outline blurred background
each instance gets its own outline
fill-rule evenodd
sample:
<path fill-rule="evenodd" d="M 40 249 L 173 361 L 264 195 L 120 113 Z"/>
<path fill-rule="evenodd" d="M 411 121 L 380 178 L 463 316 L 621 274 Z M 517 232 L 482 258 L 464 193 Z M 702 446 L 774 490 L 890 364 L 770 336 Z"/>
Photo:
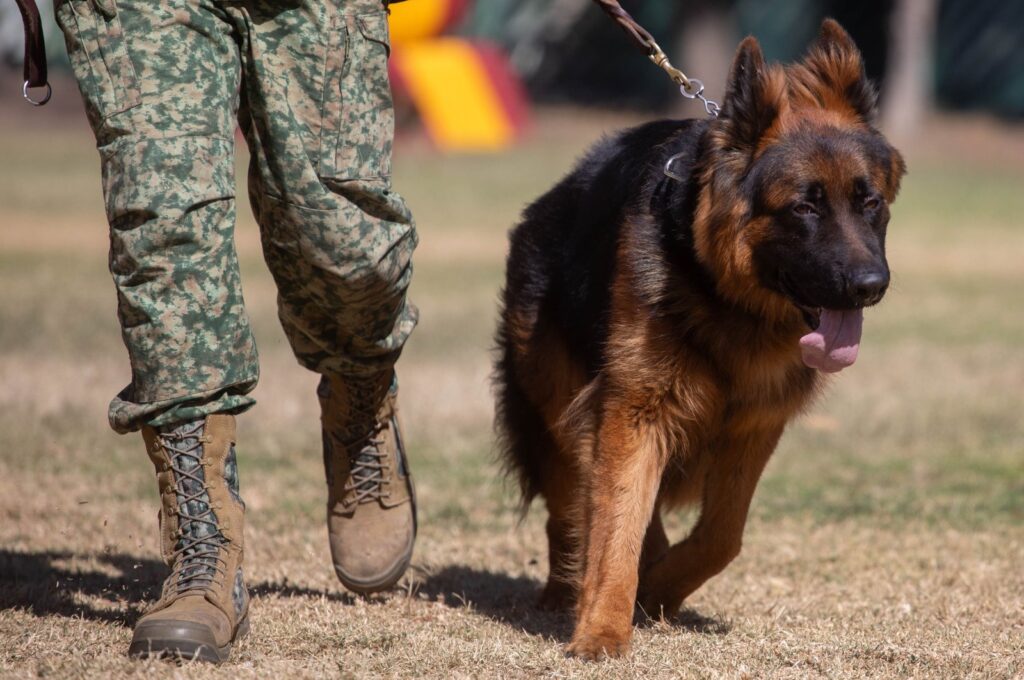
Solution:
<path fill-rule="evenodd" d="M 331 573 L 322 520 L 324 496 L 314 378 L 296 365 L 277 323 L 274 292 L 240 181 L 237 237 L 247 302 L 261 351 L 263 371 L 255 409 L 240 419 L 239 461 L 247 515 L 247 559 L 257 598 L 252 636 L 238 647 L 234 675 L 519 676 L 827 676 L 1021 677 L 1024 665 L 1024 248 L 1024 3 L 1019 0 L 624 0 L 623 5 L 657 37 L 675 64 L 720 100 L 732 52 L 744 34 L 756 34 L 771 60 L 799 59 L 825 15 L 837 18 L 855 38 L 881 91 L 880 125 L 906 156 L 910 170 L 893 210 L 888 242 L 893 284 L 884 302 L 867 313 L 860 359 L 787 431 L 754 499 L 743 556 L 693 597 L 680 621 L 641 628 L 632 659 L 588 670 L 560 657 L 571 619 L 530 607 L 547 572 L 542 510 L 517 523 L 512 492 L 502 483 L 494 457 L 489 372 L 508 232 L 523 207 L 556 182 L 600 135 L 654 118 L 703 116 L 590 0 L 411 0 L 392 6 L 392 78 L 399 115 L 393 180 L 416 214 L 421 236 L 412 295 L 423 318 L 399 365 L 404 418 L 420 499 L 420 539 L 405 593 L 368 602 L 344 596 Z M 0 4 L 0 673 L 81 677 L 138 671 L 120 658 L 136 616 L 159 589 L 155 483 L 138 436 L 118 437 L 106 427 L 106 403 L 131 378 L 115 315 L 97 154 L 48 4 L 42 4 L 54 91 L 52 103 L 38 110 L 21 101 L 21 25 L 14 3 Z M 672 538 L 684 536 L 693 514 L 669 518 Z M 244 178 L 248 153 L 239 143 L 236 174 Z"/>
<path fill-rule="evenodd" d="M 626 0 L 625 7 L 652 33 L 673 60 L 692 76 L 702 78 L 710 95 L 720 96 L 734 46 L 747 33 L 758 37 L 769 60 L 796 60 L 816 33 L 822 19 L 830 15 L 844 25 L 862 49 L 868 74 L 880 87 L 884 126 L 890 135 L 908 134 L 932 112 L 984 112 L 1008 121 L 1024 118 L 1024 2 L 995 0 Z M 495 127 L 507 124 L 520 133 L 532 107 L 555 104 L 687 114 L 686 105 L 666 83 L 660 70 L 645 68 L 635 46 L 588 0 L 417 0 L 393 7 L 392 34 L 396 55 L 392 67 L 400 102 L 407 106 L 403 129 L 425 121 L 429 135 L 444 148 L 473 148 L 472 142 L 451 142 L 442 134 L 438 99 L 456 100 L 464 118 L 493 114 Z M 20 17 L 12 2 L 0 6 L 0 61 L 13 69 L 20 63 L 23 48 Z M 39 0 L 42 15 L 47 18 L 47 43 L 51 66 L 59 75 L 69 68 L 61 34 L 50 20 L 53 0 Z M 499 111 L 467 112 L 468 104 Z M 463 97 L 443 97 L 454 90 Z"/>

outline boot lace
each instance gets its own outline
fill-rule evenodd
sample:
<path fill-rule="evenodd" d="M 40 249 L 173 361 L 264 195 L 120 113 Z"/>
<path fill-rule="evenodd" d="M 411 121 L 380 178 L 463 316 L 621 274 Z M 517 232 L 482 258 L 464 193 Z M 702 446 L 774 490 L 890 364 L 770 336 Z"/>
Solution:
<path fill-rule="evenodd" d="M 205 421 L 199 421 L 159 435 L 162 445 L 167 452 L 175 480 L 176 503 L 179 522 L 176 534 L 178 541 L 173 552 L 173 567 L 169 581 L 179 594 L 188 591 L 210 589 L 219 575 L 225 575 L 226 563 L 220 549 L 228 542 L 222 532 L 210 503 L 209 490 L 205 478 L 201 438 Z"/>
<path fill-rule="evenodd" d="M 350 404 L 350 414 L 358 421 L 371 423 L 368 431 L 342 443 L 349 460 L 349 475 L 343 488 L 343 498 L 347 499 L 347 504 L 362 504 L 388 498 L 388 452 L 385 446 L 384 434 L 390 425 L 390 419 L 383 410 L 386 404 L 379 399 L 368 399 L 357 404 Z M 367 402 L 373 404 L 373 409 L 367 408 Z"/>
<path fill-rule="evenodd" d="M 377 501 L 388 496 L 386 486 L 390 483 L 386 474 L 388 453 L 384 445 L 384 431 L 387 427 L 387 422 L 382 419 L 376 421 L 371 430 L 365 437 L 346 447 L 349 452 L 350 474 L 344 488 L 345 496 L 353 499 L 356 504 Z"/>

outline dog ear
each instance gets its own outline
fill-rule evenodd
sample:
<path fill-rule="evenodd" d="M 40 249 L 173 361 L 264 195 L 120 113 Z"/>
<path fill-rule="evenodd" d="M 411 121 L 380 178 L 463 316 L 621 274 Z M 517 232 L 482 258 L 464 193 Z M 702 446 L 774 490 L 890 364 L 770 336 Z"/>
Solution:
<path fill-rule="evenodd" d="M 803 86 L 804 94 L 810 96 L 823 108 L 847 107 L 863 120 L 871 122 L 875 115 L 877 100 L 876 90 L 866 76 L 861 53 L 848 33 L 834 19 L 826 18 L 823 22 L 818 36 L 809 49 L 808 54 L 795 70 L 796 79 Z"/>
<path fill-rule="evenodd" d="M 779 113 L 782 94 L 778 85 L 769 73 L 761 47 L 753 36 L 748 36 L 741 43 L 737 50 L 729 76 L 721 117 L 725 124 L 727 137 L 733 148 L 752 151 Z"/>
<path fill-rule="evenodd" d="M 894 148 L 890 148 L 889 169 L 885 191 L 885 197 L 887 202 L 892 203 L 900 189 L 901 181 L 907 171 L 906 163 L 902 155 Z"/>

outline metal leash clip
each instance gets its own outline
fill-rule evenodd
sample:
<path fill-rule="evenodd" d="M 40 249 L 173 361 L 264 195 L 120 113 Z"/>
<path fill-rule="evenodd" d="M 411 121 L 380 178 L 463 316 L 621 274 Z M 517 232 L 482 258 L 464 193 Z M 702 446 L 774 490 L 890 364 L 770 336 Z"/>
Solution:
<path fill-rule="evenodd" d="M 704 84 L 699 79 L 688 79 L 686 83 L 680 85 L 680 91 L 683 96 L 690 99 L 699 99 L 703 104 L 708 115 L 717 118 L 720 112 L 720 107 L 718 103 L 707 98 L 704 94 Z"/>
<path fill-rule="evenodd" d="M 700 99 L 708 116 L 714 118 L 719 116 L 721 109 L 718 103 L 704 96 L 704 85 L 701 80 L 688 78 L 683 72 L 672 65 L 667 55 L 650 33 L 645 29 L 623 9 L 617 0 L 595 0 L 599 7 L 616 21 L 646 53 L 649 59 L 666 73 L 680 88 L 681 95 L 689 99 Z M 683 152 L 670 157 L 663 168 L 664 175 L 678 182 L 684 182 L 686 178 L 674 170 L 673 166 L 686 154 Z"/>
<path fill-rule="evenodd" d="M 681 93 L 687 98 L 700 100 L 704 105 L 706 113 L 712 117 L 717 117 L 721 111 L 718 103 L 704 97 L 704 85 L 700 80 L 688 78 L 683 72 L 672 65 L 668 57 L 650 32 L 644 28 L 622 8 L 618 0 L 595 0 L 596 4 L 624 29 L 655 65 L 664 70 L 673 81 L 680 86 Z"/>

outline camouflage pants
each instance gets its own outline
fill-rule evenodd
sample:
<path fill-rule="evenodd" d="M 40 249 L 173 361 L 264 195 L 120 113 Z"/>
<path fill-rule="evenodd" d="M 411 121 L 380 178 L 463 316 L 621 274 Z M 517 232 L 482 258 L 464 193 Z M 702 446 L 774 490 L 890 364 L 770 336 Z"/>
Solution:
<path fill-rule="evenodd" d="M 249 408 L 258 375 L 257 353 L 244 307 L 233 234 L 235 221 L 234 134 L 237 119 L 250 148 L 249 191 L 267 262 L 277 285 L 279 317 L 300 364 L 314 371 L 370 385 L 389 375 L 418 314 L 406 298 L 417 235 L 408 209 L 389 184 L 393 115 L 387 71 L 388 27 L 382 0 L 174 0 L 60 0 L 55 7 L 98 146 L 111 245 L 109 263 L 117 291 L 119 317 L 132 368 L 132 381 L 110 404 L 111 425 L 121 432 Z"/>

